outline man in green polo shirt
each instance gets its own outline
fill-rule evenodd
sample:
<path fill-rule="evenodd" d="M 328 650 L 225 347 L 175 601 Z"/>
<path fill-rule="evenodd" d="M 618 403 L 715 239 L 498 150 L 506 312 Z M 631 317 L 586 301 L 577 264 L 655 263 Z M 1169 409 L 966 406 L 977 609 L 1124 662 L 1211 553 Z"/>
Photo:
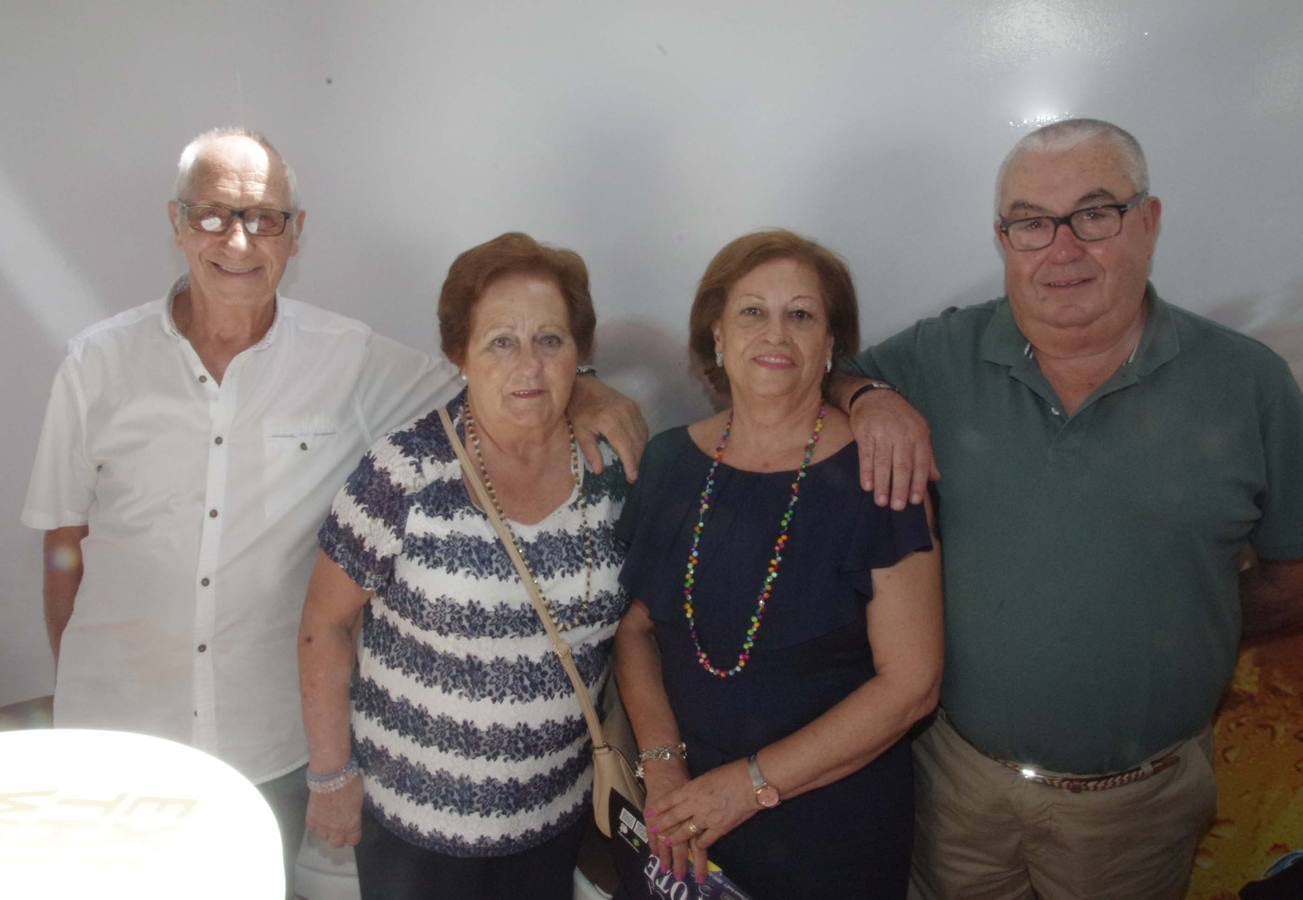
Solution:
<path fill-rule="evenodd" d="M 1215 811 L 1209 724 L 1234 665 L 1244 609 L 1303 607 L 1303 396 L 1284 362 L 1261 344 L 1165 302 L 1146 281 L 1159 229 L 1161 202 L 1150 194 L 1144 153 L 1128 132 L 1096 120 L 1069 120 L 1040 129 L 1020 140 L 999 171 L 997 234 L 1004 260 L 1007 297 L 926 320 L 859 356 L 853 368 L 898 387 L 930 424 L 937 465 L 938 522 L 945 555 L 947 654 L 940 715 L 916 746 L 918 797 L 914 889 L 918 897 L 1182 897 L 1197 843 Z M 854 403 L 868 393 L 866 383 L 844 379 L 837 390 L 862 439 L 891 403 Z M 1246 547 L 1256 552 L 1256 565 L 1240 571 Z"/>

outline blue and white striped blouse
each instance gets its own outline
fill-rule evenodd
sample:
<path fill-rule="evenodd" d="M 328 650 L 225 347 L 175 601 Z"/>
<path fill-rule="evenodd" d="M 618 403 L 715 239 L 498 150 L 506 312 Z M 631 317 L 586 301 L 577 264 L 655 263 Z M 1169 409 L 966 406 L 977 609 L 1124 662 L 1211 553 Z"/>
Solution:
<path fill-rule="evenodd" d="M 353 750 L 363 770 L 367 807 L 392 833 L 417 846 L 456 856 L 498 856 L 523 851 L 552 838 L 587 813 L 591 779 L 589 739 L 576 696 L 511 562 L 486 516 L 470 502 L 458 463 L 435 410 L 376 442 L 348 479 L 319 534 L 320 547 L 359 585 L 375 593 L 364 610 L 359 666 L 352 685 Z M 611 641 L 627 602 L 617 579 L 623 555 L 614 542 L 613 529 L 628 490 L 622 468 L 609 451 L 602 476 L 585 469 L 582 487 L 538 525 L 511 524 L 595 699 L 608 677 Z M 584 549 L 580 531 L 580 503 L 585 504 L 595 547 L 591 599 L 586 609 Z M 460 435 L 465 392 L 447 406 Z"/>

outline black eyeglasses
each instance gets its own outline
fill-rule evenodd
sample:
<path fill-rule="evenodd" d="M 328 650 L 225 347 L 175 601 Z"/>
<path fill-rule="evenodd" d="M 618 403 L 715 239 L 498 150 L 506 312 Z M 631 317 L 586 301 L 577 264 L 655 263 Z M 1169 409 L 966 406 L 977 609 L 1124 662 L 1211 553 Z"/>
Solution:
<path fill-rule="evenodd" d="M 210 234 L 225 234 L 236 219 L 240 220 L 246 233 L 251 236 L 276 236 L 282 234 L 294 213 L 270 208 L 257 208 L 235 209 L 213 204 L 191 204 L 180 201 L 179 206 L 186 223 L 191 229 Z"/>
<path fill-rule="evenodd" d="M 1002 218 L 999 230 L 1007 236 L 1010 244 L 1015 250 L 1028 251 L 1043 249 L 1053 243 L 1059 226 L 1066 225 L 1079 240 L 1089 242 L 1109 239 L 1120 233 L 1124 214 L 1140 205 L 1147 196 L 1147 191 L 1140 191 L 1124 203 L 1098 205 L 1076 210 L 1066 216 L 1040 216 L 1010 220 Z"/>

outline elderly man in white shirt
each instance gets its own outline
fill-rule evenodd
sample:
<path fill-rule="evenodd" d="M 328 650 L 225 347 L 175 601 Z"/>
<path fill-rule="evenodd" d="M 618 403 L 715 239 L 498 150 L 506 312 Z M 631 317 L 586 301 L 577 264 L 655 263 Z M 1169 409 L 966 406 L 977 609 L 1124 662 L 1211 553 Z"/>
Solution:
<path fill-rule="evenodd" d="M 187 743 L 222 758 L 259 785 L 277 813 L 285 843 L 288 895 L 303 827 L 307 751 L 299 708 L 296 636 L 319 524 L 356 460 L 378 436 L 453 396 L 457 372 L 451 365 L 374 334 L 362 323 L 277 295 L 277 287 L 303 227 L 292 170 L 264 136 L 240 128 L 200 134 L 183 152 L 169 217 L 190 271 L 165 296 L 92 326 L 73 338 L 55 379 L 22 518 L 27 526 L 45 530 L 45 616 L 56 665 L 55 726 L 133 730 Z M 647 431 L 633 404 L 591 377 L 579 379 L 571 414 L 591 462 L 600 469 L 594 434 L 606 435 L 633 473 Z"/>

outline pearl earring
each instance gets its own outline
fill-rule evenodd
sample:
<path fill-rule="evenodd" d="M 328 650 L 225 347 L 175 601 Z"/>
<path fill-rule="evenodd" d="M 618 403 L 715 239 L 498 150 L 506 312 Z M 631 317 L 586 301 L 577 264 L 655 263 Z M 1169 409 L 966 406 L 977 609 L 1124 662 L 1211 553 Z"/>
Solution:
<path fill-rule="evenodd" d="M 825 370 L 826 373 L 831 373 L 832 369 L 832 360 L 830 356 L 826 361 Z"/>
<path fill-rule="evenodd" d="M 715 363 L 716 367 L 723 367 L 724 359 L 724 353 L 720 350 L 716 350 L 715 355 Z"/>

